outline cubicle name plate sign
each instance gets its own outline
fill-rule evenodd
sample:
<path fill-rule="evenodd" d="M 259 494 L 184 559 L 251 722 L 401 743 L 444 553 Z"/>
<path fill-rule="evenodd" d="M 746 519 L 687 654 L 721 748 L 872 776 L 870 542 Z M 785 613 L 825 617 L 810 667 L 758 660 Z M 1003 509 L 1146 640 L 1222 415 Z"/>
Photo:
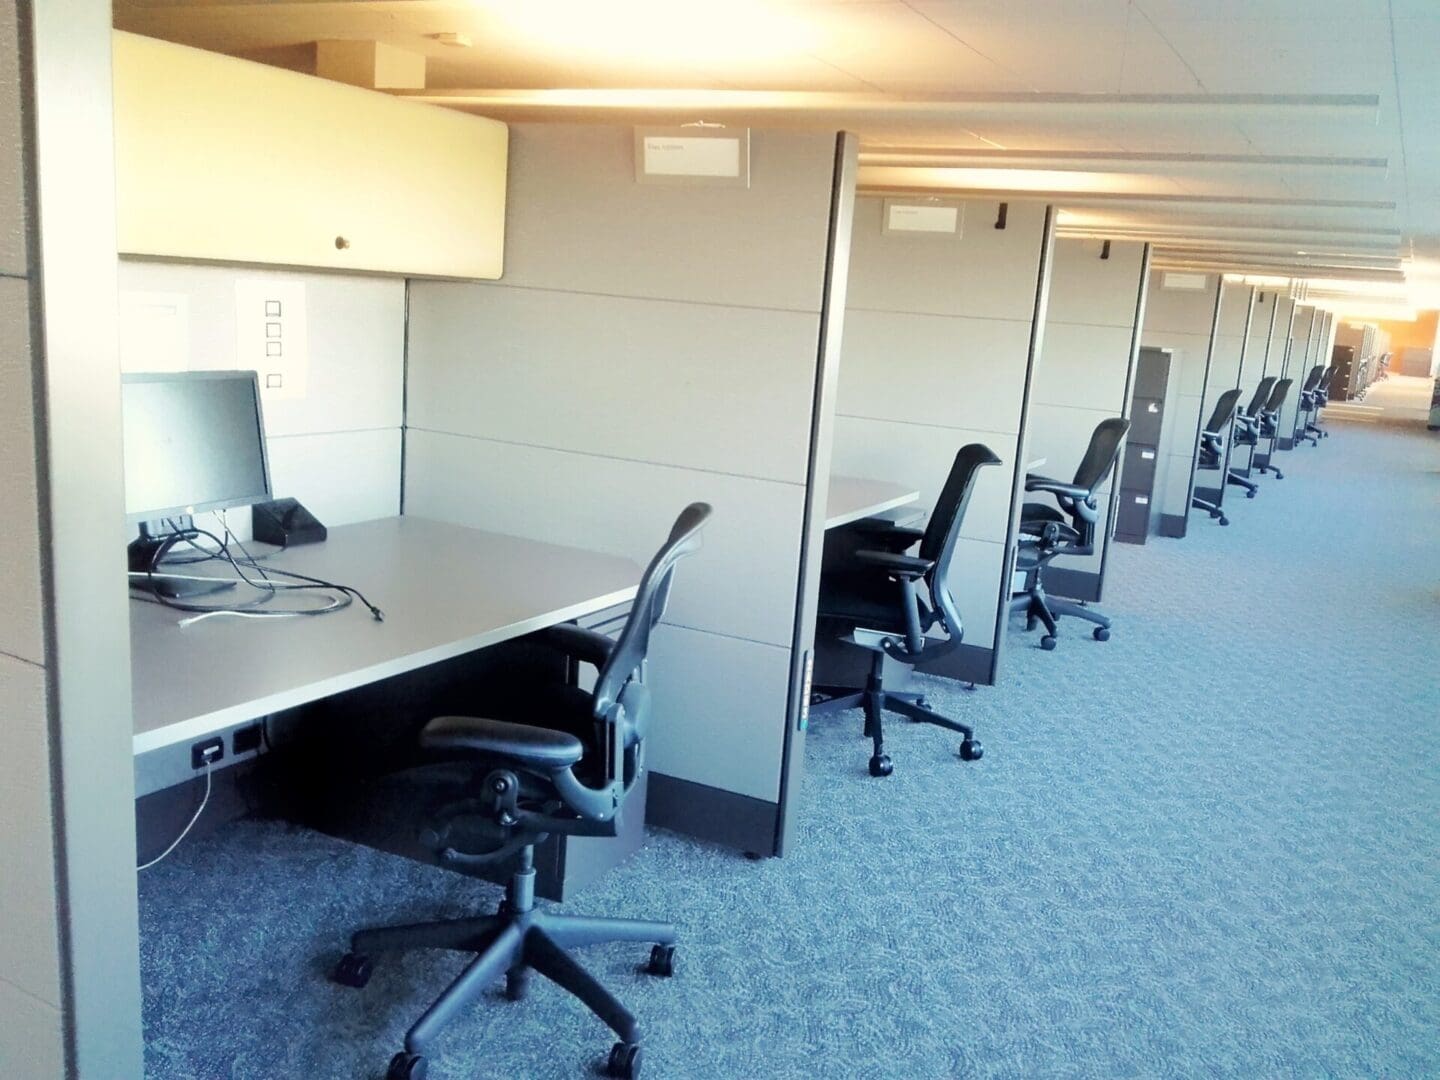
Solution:
<path fill-rule="evenodd" d="M 1166 271 L 1162 279 L 1162 287 L 1166 289 L 1196 291 L 1201 291 L 1206 288 L 1208 276 L 1202 273 L 1187 273 Z"/>
<path fill-rule="evenodd" d="M 750 133 L 748 128 L 731 129 L 720 126 L 685 126 L 666 128 L 636 127 L 635 132 L 635 168 L 637 183 L 701 186 L 750 187 Z"/>
<path fill-rule="evenodd" d="M 944 203 L 937 201 L 920 202 L 897 200 L 885 200 L 882 230 L 884 235 L 961 235 L 963 223 L 963 207 L 957 203 Z"/>

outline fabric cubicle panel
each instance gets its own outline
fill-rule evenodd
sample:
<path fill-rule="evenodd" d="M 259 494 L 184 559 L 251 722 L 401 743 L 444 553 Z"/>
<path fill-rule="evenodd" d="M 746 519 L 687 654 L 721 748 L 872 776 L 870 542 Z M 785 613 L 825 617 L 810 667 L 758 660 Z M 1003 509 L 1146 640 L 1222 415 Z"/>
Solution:
<path fill-rule="evenodd" d="M 1170 394 L 1167 400 L 1162 457 L 1156 482 L 1157 524 L 1161 536 L 1184 536 L 1191 498 L 1191 480 L 1200 429 L 1206 418 L 1205 402 L 1211 363 L 1211 352 L 1217 333 L 1223 282 L 1221 275 L 1200 275 L 1204 283 L 1198 288 L 1189 287 L 1194 274 L 1168 275 L 1179 280 L 1172 286 L 1167 284 L 1167 271 L 1157 270 L 1151 273 L 1141 344 L 1169 351 L 1171 359 Z"/>
<path fill-rule="evenodd" d="M 1273 330 L 1277 320 L 1278 304 L 1278 294 L 1273 291 L 1257 289 L 1252 302 L 1253 309 L 1245 338 L 1236 384 L 1242 390 L 1238 405 L 1242 409 L 1247 408 L 1260 380 L 1267 374 Z"/>
<path fill-rule="evenodd" d="M 1074 476 L 1097 425 L 1105 419 L 1129 414 L 1131 383 L 1141 335 L 1148 270 L 1148 245 L 1132 242 L 1061 238 L 1056 241 L 1044 345 L 1036 365 L 1023 456 L 1026 461 L 1045 459 L 1037 472 L 1068 481 Z M 1113 472 L 1102 484 L 1103 497 L 1094 554 L 1057 560 L 1046 573 L 1047 588 L 1058 596 L 1099 599 L 1104 559 L 1113 525 L 1115 477 Z"/>
<path fill-rule="evenodd" d="M 1313 363 L 1311 359 L 1313 343 L 1319 328 L 1319 312 L 1311 305 L 1297 303 L 1287 346 L 1287 360 L 1284 377 L 1292 378 L 1292 386 L 1282 406 L 1278 422 L 1279 438 L 1277 449 L 1287 450 L 1292 448 L 1294 431 L 1298 417 L 1300 394 Z"/>
<path fill-rule="evenodd" d="M 1043 289 L 1044 254 L 1050 239 L 1049 213 L 1043 204 L 1010 203 L 1004 229 L 996 228 L 999 204 L 989 199 L 963 202 L 960 228 L 954 233 L 907 235 L 884 230 L 884 198 L 856 199 L 843 355 L 840 369 L 833 465 L 837 473 L 913 485 L 926 505 L 937 498 L 958 448 L 973 441 L 986 444 L 1004 461 L 1004 467 L 982 471 L 963 526 L 956 560 L 964 566 L 956 597 L 964 623 L 964 677 L 992 682 L 1000 600 L 1008 596 L 1007 541 L 1012 520 L 1014 479 L 1030 369 L 1037 296 Z"/>
<path fill-rule="evenodd" d="M 767 853 L 776 845 L 788 705 L 837 140 L 833 134 L 752 132 L 750 188 L 637 185 L 631 127 L 521 124 L 512 128 L 506 276 L 496 284 L 411 282 L 408 349 L 405 512 L 619 554 L 646 563 L 681 507 L 697 498 L 715 505 L 702 554 L 683 566 L 662 633 L 653 641 L 651 670 L 657 720 L 650 742 L 651 820 L 697 830 L 696 819 L 668 820 L 663 807 L 682 803 L 705 816 L 712 837 Z"/>

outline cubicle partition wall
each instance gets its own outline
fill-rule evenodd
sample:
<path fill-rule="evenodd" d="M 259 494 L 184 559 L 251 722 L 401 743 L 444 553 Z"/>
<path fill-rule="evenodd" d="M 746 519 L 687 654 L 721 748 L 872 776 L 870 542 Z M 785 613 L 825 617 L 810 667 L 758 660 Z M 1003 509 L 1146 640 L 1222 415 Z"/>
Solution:
<path fill-rule="evenodd" d="M 855 140 L 833 134 L 752 132 L 749 185 L 637 184 L 632 127 L 520 124 L 512 127 L 505 277 L 495 284 L 411 282 L 409 301 L 404 512 L 648 561 L 680 508 L 697 499 L 715 506 L 702 554 L 682 567 L 663 629 L 651 645 L 655 724 L 650 740 L 649 820 L 756 852 L 780 853 L 799 762 L 804 666 L 810 648 L 818 558 L 810 559 L 823 527 L 833 373 L 853 198 Z"/>
<path fill-rule="evenodd" d="M 1236 384 L 1241 391 L 1239 407 L 1243 409 L 1248 407 L 1261 379 L 1267 374 L 1271 343 L 1278 311 L 1278 293 L 1257 288 L 1252 302 L 1253 310 L 1246 337 Z"/>
<path fill-rule="evenodd" d="M 1148 244 L 1063 238 L 1056 240 L 1043 347 L 1036 366 L 1023 445 L 1025 462 L 1044 461 L 1035 471 L 1069 481 L 1082 460 L 1096 426 L 1105 419 L 1129 414 L 1133 373 L 1140 346 L 1149 274 Z M 1057 560 L 1045 573 L 1046 589 L 1057 596 L 1099 601 L 1112 533 L 1118 488 L 1113 474 L 1102 484 L 1106 495 L 1096 528 L 1097 542 L 1094 555 Z"/>
<path fill-rule="evenodd" d="M 1299 412 L 1299 398 L 1312 365 L 1312 349 L 1319 326 L 1320 313 L 1312 305 L 1296 304 L 1287 351 L 1287 360 L 1283 377 L 1292 379 L 1292 386 L 1282 406 L 1278 422 L 1279 439 L 1276 446 L 1280 450 L 1291 450 L 1294 445 L 1294 434 Z"/>
<path fill-rule="evenodd" d="M 1194 477 L 1194 466 L 1200 431 L 1209 414 L 1205 409 L 1212 353 L 1219 326 L 1223 280 L 1221 276 L 1159 270 L 1151 272 L 1141 345 L 1162 349 L 1170 353 L 1170 389 L 1155 494 L 1157 510 L 1153 517 L 1154 526 L 1161 536 L 1182 537 L 1186 534 Z"/>
<path fill-rule="evenodd" d="M 0 2 L 0 494 L 8 518 L 0 539 L 0 866 L 0 1062 L 5 1073 L 36 1077 L 139 1077 L 143 1071 L 134 834 L 119 387 L 117 378 L 109 7 L 56 0 L 41 4 Z"/>
<path fill-rule="evenodd" d="M 1201 424 L 1208 423 L 1223 392 L 1240 386 L 1241 372 L 1250 339 L 1255 310 L 1256 287 L 1240 281 L 1225 281 L 1222 286 L 1220 304 L 1212 347 L 1209 377 L 1206 384 Z M 1197 466 L 1193 488 L 1194 494 L 1217 505 L 1223 503 L 1226 487 L 1223 480 L 1229 461 L 1232 429 L 1227 428 L 1225 440 L 1225 455 L 1219 470 L 1198 470 L 1198 442 L 1195 460 Z"/>
<path fill-rule="evenodd" d="M 1272 377 L 1276 382 L 1287 376 L 1290 362 L 1290 345 L 1296 306 L 1295 299 L 1272 292 L 1271 324 L 1268 338 L 1265 344 L 1265 361 L 1259 377 Z M 1254 465 L 1261 466 L 1269 463 L 1270 440 L 1262 436 L 1254 455 Z M 1248 404 L 1249 396 L 1242 396 L 1242 404 Z M 1274 383 L 1270 385 L 1273 392 Z"/>
<path fill-rule="evenodd" d="M 856 203 L 833 460 L 835 472 L 913 485 L 927 504 L 936 499 L 959 447 L 975 441 L 988 445 L 1005 465 L 982 472 L 964 523 L 956 560 L 965 568 L 956 593 L 964 624 L 964 646 L 930 671 L 985 683 L 994 682 L 1009 582 L 1010 547 L 1023 468 L 1017 449 L 1023 434 L 1032 367 L 1038 348 L 1048 277 L 1053 214 L 1044 204 L 1012 203 L 1002 215 L 996 201 L 962 202 L 954 232 L 910 233 L 885 229 L 886 199 L 862 196 Z"/>

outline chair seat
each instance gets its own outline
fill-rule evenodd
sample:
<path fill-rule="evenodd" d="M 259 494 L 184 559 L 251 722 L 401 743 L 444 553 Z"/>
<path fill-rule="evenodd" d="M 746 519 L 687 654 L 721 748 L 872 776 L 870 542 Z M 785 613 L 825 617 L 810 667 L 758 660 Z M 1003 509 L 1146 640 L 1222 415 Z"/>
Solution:
<path fill-rule="evenodd" d="M 570 733 L 549 728 L 479 717 L 445 716 L 430 721 L 421 732 L 420 741 L 422 748 L 440 752 L 506 758 L 523 764 L 552 769 L 564 769 L 576 765 L 584 755 L 584 746 L 580 739 Z"/>
<path fill-rule="evenodd" d="M 1022 524 L 1029 522 L 1047 523 L 1052 522 L 1064 523 L 1068 522 L 1068 517 L 1051 505 L 1037 502 L 1027 502 L 1022 505 L 1021 518 Z"/>
<path fill-rule="evenodd" d="M 821 618 L 832 619 L 876 629 L 905 631 L 905 614 L 902 608 L 900 586 L 882 572 L 826 574 L 822 576 L 818 611 Z"/>

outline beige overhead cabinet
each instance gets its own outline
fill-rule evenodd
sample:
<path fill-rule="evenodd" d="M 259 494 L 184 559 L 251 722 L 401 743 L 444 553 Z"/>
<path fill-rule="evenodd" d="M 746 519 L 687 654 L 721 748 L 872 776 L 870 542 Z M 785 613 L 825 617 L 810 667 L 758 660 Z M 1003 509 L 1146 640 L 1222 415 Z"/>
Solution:
<path fill-rule="evenodd" d="M 119 31 L 113 40 L 119 252 L 128 255 L 391 273 L 417 277 L 496 279 L 502 276 L 508 139 L 506 124 L 454 111 L 395 99 L 385 94 Z"/>

